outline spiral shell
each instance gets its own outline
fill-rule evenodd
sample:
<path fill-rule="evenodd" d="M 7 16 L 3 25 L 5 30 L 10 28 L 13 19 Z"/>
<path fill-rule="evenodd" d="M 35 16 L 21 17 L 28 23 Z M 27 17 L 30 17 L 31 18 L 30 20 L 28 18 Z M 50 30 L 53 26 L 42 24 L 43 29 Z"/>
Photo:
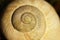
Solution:
<path fill-rule="evenodd" d="M 59 40 L 58 38 L 60 37 L 57 36 L 59 35 L 59 32 L 57 32 L 59 29 L 58 29 L 59 28 L 59 17 L 57 15 L 54 9 L 46 2 L 45 1 L 41 1 L 41 0 L 34 0 L 32 1 L 32 0 L 16 0 L 7 6 L 7 7 L 2 18 L 2 29 L 3 29 L 3 32 L 8 40 L 57 40 L 57 39 Z M 57 33 L 56 32 L 57 32 Z M 57 34 L 57 35 L 56 35 Z M 52 37 L 51 36 L 52 36 Z M 56 38 L 55 38 L 56 37 Z"/>

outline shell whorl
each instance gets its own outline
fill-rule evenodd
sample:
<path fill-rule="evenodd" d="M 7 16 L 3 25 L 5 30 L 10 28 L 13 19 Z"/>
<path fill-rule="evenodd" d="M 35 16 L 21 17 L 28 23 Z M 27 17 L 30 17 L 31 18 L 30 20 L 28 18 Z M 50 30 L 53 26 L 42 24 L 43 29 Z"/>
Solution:
<path fill-rule="evenodd" d="M 32 6 L 26 5 L 25 5 L 20 7 L 16 10 L 15 11 L 12 16 L 12 24 L 15 26 L 13 27 L 20 31 L 24 31 L 22 32 L 26 31 L 25 32 L 33 29 L 36 25 L 37 24 L 36 21 L 37 17 L 36 19 L 36 14 L 40 14 L 35 11 L 40 11 L 35 9 L 38 9 Z M 36 12 L 36 13 L 35 14 L 35 12 Z"/>
<path fill-rule="evenodd" d="M 37 7 L 31 6 L 31 5 L 24 5 L 24 6 L 22 6 L 15 10 L 12 16 L 12 24 L 15 29 L 20 32 L 23 32 L 24 33 L 24 32 L 30 32 L 38 29 L 38 30 L 41 30 L 41 33 L 40 34 L 43 34 L 45 30 L 45 20 L 44 20 L 43 14 L 39 11 L 39 9 L 36 8 Z M 43 24 L 44 26 L 41 25 Z M 42 35 L 39 35 L 42 36 Z M 43 21 L 43 22 L 42 22 Z M 42 30 L 41 29 L 42 29 Z"/>
<path fill-rule="evenodd" d="M 56 13 L 52 7 L 47 3 L 44 1 L 37 0 L 39 1 L 35 0 L 33 2 L 29 0 L 25 1 L 27 0 L 20 0 L 16 1 L 18 0 L 15 1 L 10 4 L 9 5 L 6 9 L 4 14 L 2 18 L 2 28 L 3 32 L 8 40 L 50 40 L 49 38 L 51 37 L 51 33 L 49 36 L 50 31 L 52 31 L 52 37 L 54 37 L 55 34 L 54 35 L 53 32 L 55 33 L 55 31 L 53 30 L 57 30 L 55 29 L 59 24 L 59 19 Z M 54 20 L 54 21 L 53 22 L 53 20 Z M 55 23 L 57 24 L 54 24 Z M 48 31 L 49 31 L 49 32 L 48 33 Z M 47 38 L 48 39 L 46 39 L 46 38 Z M 53 39 L 54 39 L 55 38 L 53 38 Z"/>

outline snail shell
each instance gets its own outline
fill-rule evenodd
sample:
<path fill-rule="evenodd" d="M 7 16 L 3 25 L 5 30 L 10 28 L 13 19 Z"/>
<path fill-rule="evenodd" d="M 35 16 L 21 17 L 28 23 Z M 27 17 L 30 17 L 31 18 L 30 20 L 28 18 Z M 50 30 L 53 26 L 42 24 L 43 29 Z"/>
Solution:
<path fill-rule="evenodd" d="M 17 0 L 19 1 L 16 0 L 15 1 L 8 5 L 6 9 L 2 18 L 2 27 L 3 33 L 4 33 L 6 38 L 9 40 L 58 40 L 56 39 L 60 40 L 60 39 L 59 36 L 60 38 L 59 34 L 60 36 L 59 31 L 60 31 L 59 26 L 59 18 L 57 14 L 53 8 L 46 2 L 41 0 Z"/>

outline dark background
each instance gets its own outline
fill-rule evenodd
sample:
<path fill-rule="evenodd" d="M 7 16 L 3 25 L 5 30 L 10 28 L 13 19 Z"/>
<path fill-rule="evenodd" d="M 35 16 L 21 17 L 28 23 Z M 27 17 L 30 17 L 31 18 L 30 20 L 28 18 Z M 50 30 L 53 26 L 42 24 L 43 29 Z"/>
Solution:
<path fill-rule="evenodd" d="M 1 19 L 4 13 L 4 11 L 6 7 L 9 3 L 13 2 L 15 0 L 0 0 L 0 40 L 7 40 L 2 32 L 1 26 L 2 28 L 1 23 Z M 59 16 L 60 18 L 60 1 L 58 0 L 44 0 L 46 1 L 52 5 L 55 9 L 57 13 Z"/>

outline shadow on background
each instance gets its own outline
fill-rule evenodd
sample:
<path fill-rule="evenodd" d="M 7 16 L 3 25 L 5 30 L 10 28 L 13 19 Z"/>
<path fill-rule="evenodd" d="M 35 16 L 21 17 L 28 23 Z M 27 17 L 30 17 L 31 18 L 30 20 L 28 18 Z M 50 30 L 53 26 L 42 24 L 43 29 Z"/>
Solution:
<path fill-rule="evenodd" d="M 12 0 L 0 0 L 0 40 L 7 40 L 4 35 L 1 28 L 2 27 L 1 23 L 1 19 L 4 13 L 4 9 L 5 10 L 7 5 L 12 2 L 14 1 Z M 56 10 L 59 16 L 60 16 L 60 1 L 52 0 L 45 0 L 52 5 Z"/>

